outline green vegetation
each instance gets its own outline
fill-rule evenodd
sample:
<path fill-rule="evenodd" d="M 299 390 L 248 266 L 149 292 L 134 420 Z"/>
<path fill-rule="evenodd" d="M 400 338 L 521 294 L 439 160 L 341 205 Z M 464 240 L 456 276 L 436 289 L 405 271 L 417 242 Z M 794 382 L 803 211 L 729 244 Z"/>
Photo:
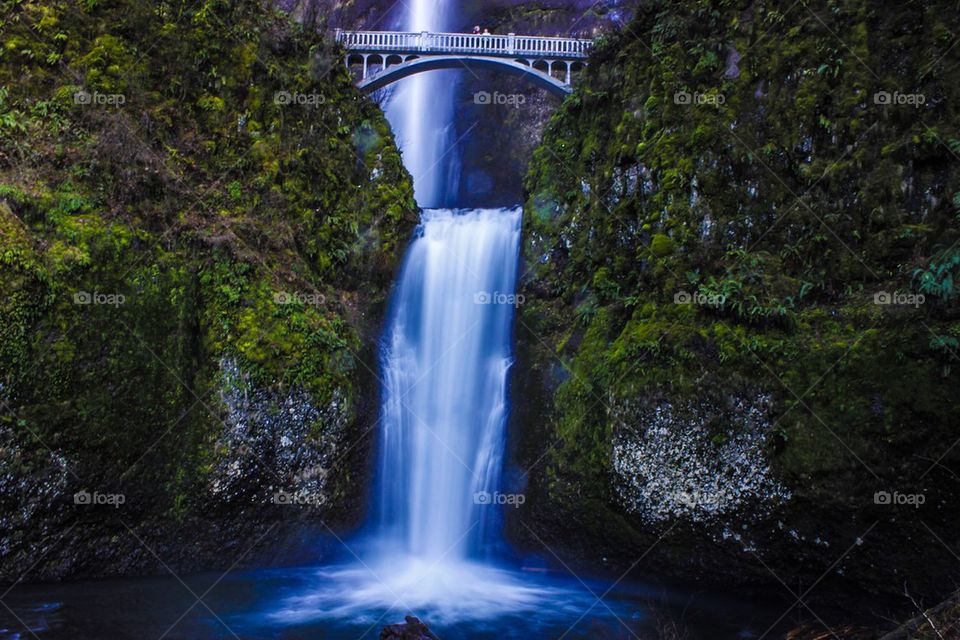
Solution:
<path fill-rule="evenodd" d="M 347 415 L 355 415 L 365 369 L 356 359 L 364 333 L 372 330 L 413 217 L 412 188 L 381 112 L 355 90 L 332 43 L 258 2 L 195 1 L 145 3 L 132 0 L 28 2 L 8 0 L 0 4 L 0 358 L 0 427 L 25 476 L 42 471 L 54 451 L 63 461 L 70 483 L 148 493 L 141 517 L 203 513 L 205 505 L 193 502 L 215 460 L 214 441 L 223 428 L 219 415 L 219 362 L 231 358 L 262 387 L 306 389 L 319 406 L 342 397 Z M 10 544 L 28 543 L 36 531 L 20 530 Z M 119 304 L 76 304 L 87 295 Z"/>
<path fill-rule="evenodd" d="M 748 532 L 783 578 L 809 571 L 816 579 L 873 520 L 883 520 L 871 537 L 886 542 L 845 562 L 846 575 L 874 589 L 901 589 L 904 574 L 933 590 L 952 557 L 915 518 L 890 523 L 891 513 L 872 503 L 875 490 L 925 491 L 924 521 L 948 541 L 957 510 L 958 451 L 948 449 L 960 435 L 958 384 L 960 369 L 960 252 L 960 67 L 953 46 L 960 22 L 953 2 L 909 2 L 885 8 L 857 0 L 800 3 L 785 16 L 768 3 L 688 0 L 643 2 L 632 25 L 602 43 L 579 88 L 552 118 L 527 178 L 525 306 L 522 310 L 522 333 L 553 413 L 528 461 L 546 455 L 533 472 L 549 506 L 582 524 L 591 540 L 626 541 L 629 556 L 646 548 L 651 533 L 615 501 L 610 468 L 614 423 L 607 408 L 633 398 L 666 397 L 682 403 L 709 391 L 736 397 L 744 379 L 774 399 L 769 460 L 794 497 L 776 516 L 786 530 L 831 541 L 830 550 L 788 545 L 771 527 Z M 769 578 L 764 567 L 743 553 L 747 571 Z M 693 304 L 675 304 L 678 295 L 696 297 Z M 886 291 L 895 304 L 874 304 Z"/>

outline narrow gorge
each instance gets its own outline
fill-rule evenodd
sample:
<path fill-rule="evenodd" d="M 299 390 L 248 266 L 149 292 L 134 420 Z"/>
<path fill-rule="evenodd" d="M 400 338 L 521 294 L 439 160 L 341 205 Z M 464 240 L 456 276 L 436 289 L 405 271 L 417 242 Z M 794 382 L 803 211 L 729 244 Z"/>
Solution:
<path fill-rule="evenodd" d="M 0 1 L 0 640 L 533 638 L 942 640 L 960 637 L 960 399 L 957 394 L 960 351 L 960 7 L 955 0 L 776 2 L 712 0 L 408 0 L 163 1 L 101 0 Z"/>

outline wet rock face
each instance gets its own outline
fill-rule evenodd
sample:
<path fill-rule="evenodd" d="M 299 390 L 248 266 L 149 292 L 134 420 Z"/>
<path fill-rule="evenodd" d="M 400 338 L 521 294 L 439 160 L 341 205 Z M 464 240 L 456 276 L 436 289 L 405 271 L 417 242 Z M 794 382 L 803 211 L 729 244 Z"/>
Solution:
<path fill-rule="evenodd" d="M 271 543 L 286 538 L 295 539 L 299 530 L 329 516 L 336 507 L 331 504 L 338 447 L 354 416 L 349 404 L 338 390 L 322 406 L 302 389 L 265 388 L 254 383 L 234 359 L 220 360 L 219 402 L 209 402 L 211 431 L 219 430 L 211 451 L 215 459 L 201 483 L 189 495 L 191 510 L 183 520 L 145 511 L 163 502 L 159 493 L 152 494 L 137 480 L 135 471 L 106 483 L 81 479 L 76 460 L 58 450 L 28 451 L 10 428 L 0 426 L 0 577 L 6 579 L 56 580 L 76 576 L 105 576 L 165 573 L 168 566 L 178 573 L 210 569 L 241 557 L 248 563 L 285 562 L 282 551 L 270 550 Z M 52 544 L 37 537 L 36 531 L 61 531 Z"/>
<path fill-rule="evenodd" d="M 289 13 L 304 23 L 320 27 L 328 26 L 349 29 L 389 29 L 399 11 L 391 3 L 386 3 L 379 0 L 280 0 L 274 3 L 281 10 Z M 403 5 L 399 4 L 399 10 L 403 9 Z"/>
<path fill-rule="evenodd" d="M 647 524 L 677 521 L 700 524 L 719 536 L 727 527 L 767 516 L 773 506 L 789 500 L 790 492 L 778 481 L 770 467 L 767 456 L 771 429 L 769 395 L 759 394 L 731 397 L 719 402 L 708 399 L 685 398 L 681 400 L 663 399 L 648 403 L 639 399 L 621 400 L 610 410 L 614 436 L 611 462 L 615 479 L 613 489 L 618 501 L 628 512 L 635 513 Z"/>
<path fill-rule="evenodd" d="M 19 445 L 11 429 L 0 426 L 0 497 L 0 533 L 0 559 L 16 551 L 21 539 L 43 518 L 47 507 L 65 499 L 70 479 L 68 475 L 67 460 L 60 454 L 53 452 L 42 452 L 33 457 Z"/>
<path fill-rule="evenodd" d="M 284 391 L 256 388 L 233 359 L 222 359 L 221 364 L 221 382 L 220 398 L 225 410 L 223 429 L 215 448 L 220 455 L 209 480 L 209 492 L 215 501 L 226 502 L 244 498 L 281 504 L 300 502 L 319 505 L 329 502 L 326 490 L 328 471 L 335 461 L 338 444 L 351 417 L 342 394 L 337 390 L 327 405 L 319 407 L 303 389 Z"/>
<path fill-rule="evenodd" d="M 523 198 L 523 178 L 527 174 L 528 164 L 550 118 L 560 106 L 561 100 L 523 78 L 497 71 L 461 72 L 455 100 L 457 112 L 457 138 L 462 149 L 462 179 L 458 201 L 468 206 L 512 205 Z M 508 33 L 590 38 L 618 30 L 631 14 L 631 9 L 618 0 L 604 0 L 586 3 L 572 0 L 558 0 L 534 4 L 516 0 L 485 0 L 465 3 L 461 30 L 470 30 L 475 24 L 499 34 Z M 495 101 L 478 104 L 475 96 L 482 93 L 492 95 Z"/>

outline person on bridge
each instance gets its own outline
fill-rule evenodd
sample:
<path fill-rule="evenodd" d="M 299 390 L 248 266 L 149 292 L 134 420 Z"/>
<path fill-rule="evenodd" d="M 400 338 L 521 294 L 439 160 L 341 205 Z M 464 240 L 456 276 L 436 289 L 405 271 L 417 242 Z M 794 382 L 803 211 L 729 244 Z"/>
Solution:
<path fill-rule="evenodd" d="M 482 35 L 487 36 L 488 36 L 492 35 L 488 28 L 484 28 Z"/>
<path fill-rule="evenodd" d="M 481 29 L 479 25 L 475 25 L 473 28 L 473 33 L 474 35 L 478 35 L 481 33 Z"/>

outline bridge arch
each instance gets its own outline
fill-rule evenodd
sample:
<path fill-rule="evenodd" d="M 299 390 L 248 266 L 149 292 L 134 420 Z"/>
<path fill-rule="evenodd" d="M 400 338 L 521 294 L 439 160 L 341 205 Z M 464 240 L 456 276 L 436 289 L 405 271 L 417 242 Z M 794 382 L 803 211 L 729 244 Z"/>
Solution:
<path fill-rule="evenodd" d="M 362 72 L 357 79 L 358 87 L 367 92 L 372 92 L 409 75 L 437 69 L 491 69 L 508 72 L 528 79 L 555 95 L 562 97 L 572 91 L 573 74 L 585 67 L 594 41 L 584 39 L 506 34 L 486 34 L 372 31 L 345 31 L 337 29 L 335 38 L 346 50 L 346 66 L 362 64 Z"/>
<path fill-rule="evenodd" d="M 401 79 L 415 74 L 438 69 L 490 69 L 508 72 L 526 78 L 538 86 L 561 98 L 573 91 L 569 85 L 531 64 L 527 64 L 507 58 L 476 56 L 444 55 L 433 55 L 410 59 L 400 63 L 388 66 L 377 74 L 364 78 L 358 82 L 357 87 L 367 93 L 371 93 Z"/>

